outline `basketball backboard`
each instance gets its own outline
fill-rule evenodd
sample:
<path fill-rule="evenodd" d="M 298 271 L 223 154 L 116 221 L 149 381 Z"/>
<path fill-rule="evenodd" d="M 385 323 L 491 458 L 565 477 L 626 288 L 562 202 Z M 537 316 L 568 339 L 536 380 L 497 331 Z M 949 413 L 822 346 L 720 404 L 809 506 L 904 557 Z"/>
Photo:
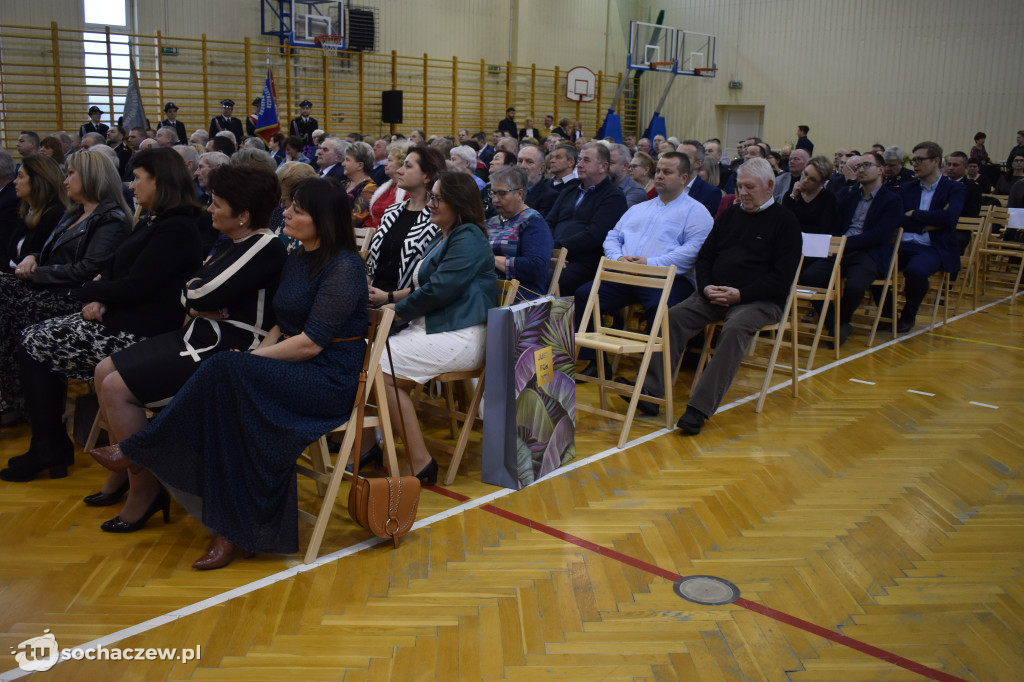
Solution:
<path fill-rule="evenodd" d="M 715 53 L 717 36 L 696 32 L 683 30 L 677 32 L 677 64 L 676 73 L 684 75 L 701 75 L 713 77 L 714 71 L 706 71 L 710 69 L 716 69 Z"/>
<path fill-rule="evenodd" d="M 637 21 L 630 21 L 630 34 L 629 49 L 627 57 L 627 65 L 629 69 L 642 70 L 658 70 L 658 64 L 676 61 L 677 39 L 677 30 L 672 27 Z"/>
<path fill-rule="evenodd" d="M 344 0 L 261 0 L 261 26 L 263 35 L 276 35 L 281 41 L 288 40 L 289 44 L 302 47 L 316 47 L 315 37 L 323 35 L 346 35 Z M 339 49 L 345 49 L 344 39 Z"/>

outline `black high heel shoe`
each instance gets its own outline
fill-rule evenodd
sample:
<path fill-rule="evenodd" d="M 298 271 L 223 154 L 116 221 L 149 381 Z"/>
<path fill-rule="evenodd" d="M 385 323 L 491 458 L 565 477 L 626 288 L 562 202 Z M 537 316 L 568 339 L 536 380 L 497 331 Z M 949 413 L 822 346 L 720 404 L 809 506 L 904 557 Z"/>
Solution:
<path fill-rule="evenodd" d="M 101 524 L 101 530 L 113 533 L 129 533 L 141 530 L 155 513 L 162 510 L 164 523 L 169 523 L 170 519 L 169 513 L 170 497 L 166 490 L 162 488 L 144 514 L 136 522 L 129 522 L 122 520 L 120 515 Z"/>
<path fill-rule="evenodd" d="M 360 469 L 373 465 L 379 468 L 383 466 L 383 453 L 379 443 L 375 443 L 372 448 L 360 456 L 359 463 Z M 353 472 L 353 466 L 350 461 L 346 466 L 345 470 L 348 474 Z"/>
<path fill-rule="evenodd" d="M 86 505 L 96 507 L 110 506 L 120 501 L 129 490 L 129 480 L 125 479 L 123 483 L 114 491 L 110 493 L 99 492 L 85 497 L 83 501 Z"/>
<path fill-rule="evenodd" d="M 430 463 L 415 475 L 422 483 L 429 485 L 435 485 L 438 477 L 438 464 L 432 457 Z"/>

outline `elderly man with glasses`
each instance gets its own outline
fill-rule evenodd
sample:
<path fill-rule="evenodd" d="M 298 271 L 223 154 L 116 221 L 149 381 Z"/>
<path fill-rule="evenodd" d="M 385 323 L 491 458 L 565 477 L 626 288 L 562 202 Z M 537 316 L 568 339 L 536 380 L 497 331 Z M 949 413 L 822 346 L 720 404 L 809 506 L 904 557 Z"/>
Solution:
<path fill-rule="evenodd" d="M 918 308 L 928 292 L 930 276 L 941 270 L 955 277 L 960 269 L 960 256 L 956 230 L 956 225 L 961 214 L 965 197 L 965 186 L 941 175 L 943 153 L 941 147 L 935 142 L 926 141 L 915 145 L 911 159 L 916 180 L 902 184 L 900 191 L 905 215 L 901 222 L 904 232 L 899 251 L 898 266 L 905 276 L 905 304 L 897 323 L 897 332 L 904 333 L 911 331 L 915 325 Z"/>

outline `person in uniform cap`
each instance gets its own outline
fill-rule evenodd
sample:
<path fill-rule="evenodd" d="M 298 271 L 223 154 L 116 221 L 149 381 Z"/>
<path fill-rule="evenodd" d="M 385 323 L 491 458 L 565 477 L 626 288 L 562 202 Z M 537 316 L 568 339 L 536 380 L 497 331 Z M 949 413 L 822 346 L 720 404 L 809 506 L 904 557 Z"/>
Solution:
<path fill-rule="evenodd" d="M 256 129 L 259 111 L 261 104 L 261 97 L 256 97 L 252 102 L 253 111 L 247 118 L 245 123 L 246 135 L 251 136 L 256 136 Z M 240 143 L 241 139 L 239 138 L 238 142 Z"/>
<path fill-rule="evenodd" d="M 177 120 L 178 107 L 172 102 L 167 102 L 164 108 L 165 116 L 165 120 L 161 121 L 160 127 L 170 127 L 175 129 L 179 140 L 179 144 L 187 144 L 188 139 L 185 127 L 183 123 Z"/>
<path fill-rule="evenodd" d="M 302 141 L 304 146 L 313 146 L 314 142 L 312 136 L 313 132 L 319 127 L 317 120 L 310 116 L 312 106 L 312 102 L 306 99 L 299 103 L 300 112 L 300 116 L 293 119 L 290 124 L 289 134 L 299 137 Z"/>
<path fill-rule="evenodd" d="M 235 135 L 236 141 L 240 142 L 244 134 L 241 122 L 238 118 L 232 116 L 234 105 L 234 101 L 230 99 L 225 99 L 221 101 L 222 115 L 211 118 L 209 129 L 210 138 L 215 137 L 217 133 L 225 130 L 230 131 Z"/>
<path fill-rule="evenodd" d="M 88 111 L 90 122 L 82 125 L 79 130 L 79 139 L 83 138 L 86 134 L 94 132 L 100 134 L 105 141 L 109 127 L 100 122 L 103 112 L 98 106 L 91 106 Z"/>

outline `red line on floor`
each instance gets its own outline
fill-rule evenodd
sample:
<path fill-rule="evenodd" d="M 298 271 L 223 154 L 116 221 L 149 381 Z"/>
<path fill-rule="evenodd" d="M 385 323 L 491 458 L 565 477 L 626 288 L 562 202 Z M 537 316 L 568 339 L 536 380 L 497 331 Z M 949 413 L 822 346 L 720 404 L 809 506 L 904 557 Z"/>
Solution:
<path fill-rule="evenodd" d="M 919 663 L 770 607 L 740 597 L 733 603 L 740 607 L 824 638 L 928 678 L 942 682 L 968 682 L 963 679 Z M 524 526 L 544 533 L 556 538 L 673 582 L 684 576 L 622 553 L 490 504 L 484 504 L 481 509 Z M 469 502 L 472 498 L 445 488 L 427 485 L 425 489 L 460 502 Z"/>

